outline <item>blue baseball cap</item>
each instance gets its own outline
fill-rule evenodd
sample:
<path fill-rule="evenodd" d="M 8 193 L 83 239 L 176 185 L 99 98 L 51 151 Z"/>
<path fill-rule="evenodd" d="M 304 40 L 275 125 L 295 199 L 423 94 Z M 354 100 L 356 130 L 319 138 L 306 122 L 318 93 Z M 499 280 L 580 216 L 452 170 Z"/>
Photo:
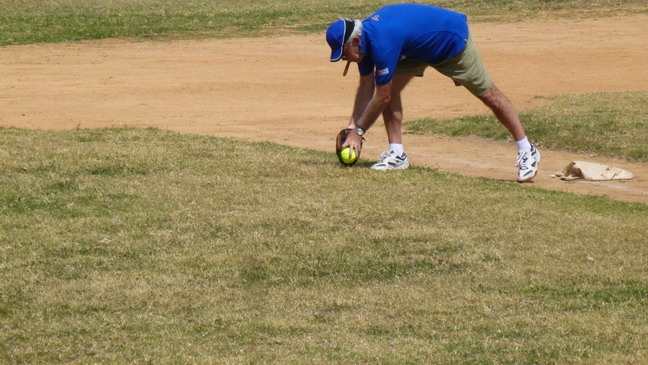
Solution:
<path fill-rule="evenodd" d="M 333 62 L 339 61 L 342 57 L 344 44 L 347 42 L 353 32 L 356 23 L 350 19 L 339 19 L 330 25 L 327 30 L 326 39 L 332 51 L 330 61 Z"/>

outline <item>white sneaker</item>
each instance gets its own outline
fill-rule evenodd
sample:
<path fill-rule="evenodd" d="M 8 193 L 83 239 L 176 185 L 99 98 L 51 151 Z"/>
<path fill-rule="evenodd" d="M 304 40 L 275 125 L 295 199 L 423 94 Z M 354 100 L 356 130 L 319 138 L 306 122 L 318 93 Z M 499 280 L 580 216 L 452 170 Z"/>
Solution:
<path fill-rule="evenodd" d="M 516 166 L 519 166 L 517 181 L 518 183 L 522 183 L 530 181 L 534 178 L 537 173 L 538 168 L 541 158 L 541 154 L 533 144 L 531 146 L 531 150 L 527 150 L 519 151 Z"/>
<path fill-rule="evenodd" d="M 378 170 L 398 170 L 407 169 L 409 166 L 409 160 L 406 154 L 404 152 L 401 156 L 397 156 L 395 152 L 390 150 L 382 154 L 378 161 L 373 165 L 372 164 L 371 169 Z"/>

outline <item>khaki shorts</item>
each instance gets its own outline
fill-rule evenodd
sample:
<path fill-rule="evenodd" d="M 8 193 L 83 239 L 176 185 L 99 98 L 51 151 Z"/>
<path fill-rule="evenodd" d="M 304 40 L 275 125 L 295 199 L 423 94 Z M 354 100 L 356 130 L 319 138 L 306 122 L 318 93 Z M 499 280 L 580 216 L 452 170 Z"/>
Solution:
<path fill-rule="evenodd" d="M 460 53 L 441 63 L 437 64 L 430 64 L 424 61 L 406 59 L 399 62 L 396 71 L 396 75 L 414 75 L 422 77 L 427 67 L 432 67 L 444 75 L 450 77 L 454 82 L 456 86 L 463 86 L 476 96 L 480 96 L 489 91 L 493 83 L 487 71 L 471 38 L 469 38 L 465 47 Z"/>

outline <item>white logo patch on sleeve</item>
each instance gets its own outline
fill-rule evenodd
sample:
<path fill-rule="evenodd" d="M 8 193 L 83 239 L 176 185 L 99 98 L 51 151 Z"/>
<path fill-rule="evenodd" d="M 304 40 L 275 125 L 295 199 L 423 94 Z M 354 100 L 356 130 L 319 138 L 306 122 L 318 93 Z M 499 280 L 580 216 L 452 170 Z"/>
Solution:
<path fill-rule="evenodd" d="M 378 76 L 382 76 L 387 75 L 389 74 L 389 70 L 387 67 L 376 71 L 376 73 Z"/>

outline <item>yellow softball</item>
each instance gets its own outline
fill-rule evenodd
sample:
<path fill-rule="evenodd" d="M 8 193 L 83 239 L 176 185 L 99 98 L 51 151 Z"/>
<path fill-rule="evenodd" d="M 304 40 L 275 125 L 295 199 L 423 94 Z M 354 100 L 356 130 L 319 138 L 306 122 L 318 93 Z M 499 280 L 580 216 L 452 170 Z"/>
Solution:
<path fill-rule="evenodd" d="M 346 164 L 351 164 L 355 162 L 357 158 L 357 155 L 355 150 L 348 147 L 345 147 L 345 148 L 340 151 L 342 162 Z"/>

